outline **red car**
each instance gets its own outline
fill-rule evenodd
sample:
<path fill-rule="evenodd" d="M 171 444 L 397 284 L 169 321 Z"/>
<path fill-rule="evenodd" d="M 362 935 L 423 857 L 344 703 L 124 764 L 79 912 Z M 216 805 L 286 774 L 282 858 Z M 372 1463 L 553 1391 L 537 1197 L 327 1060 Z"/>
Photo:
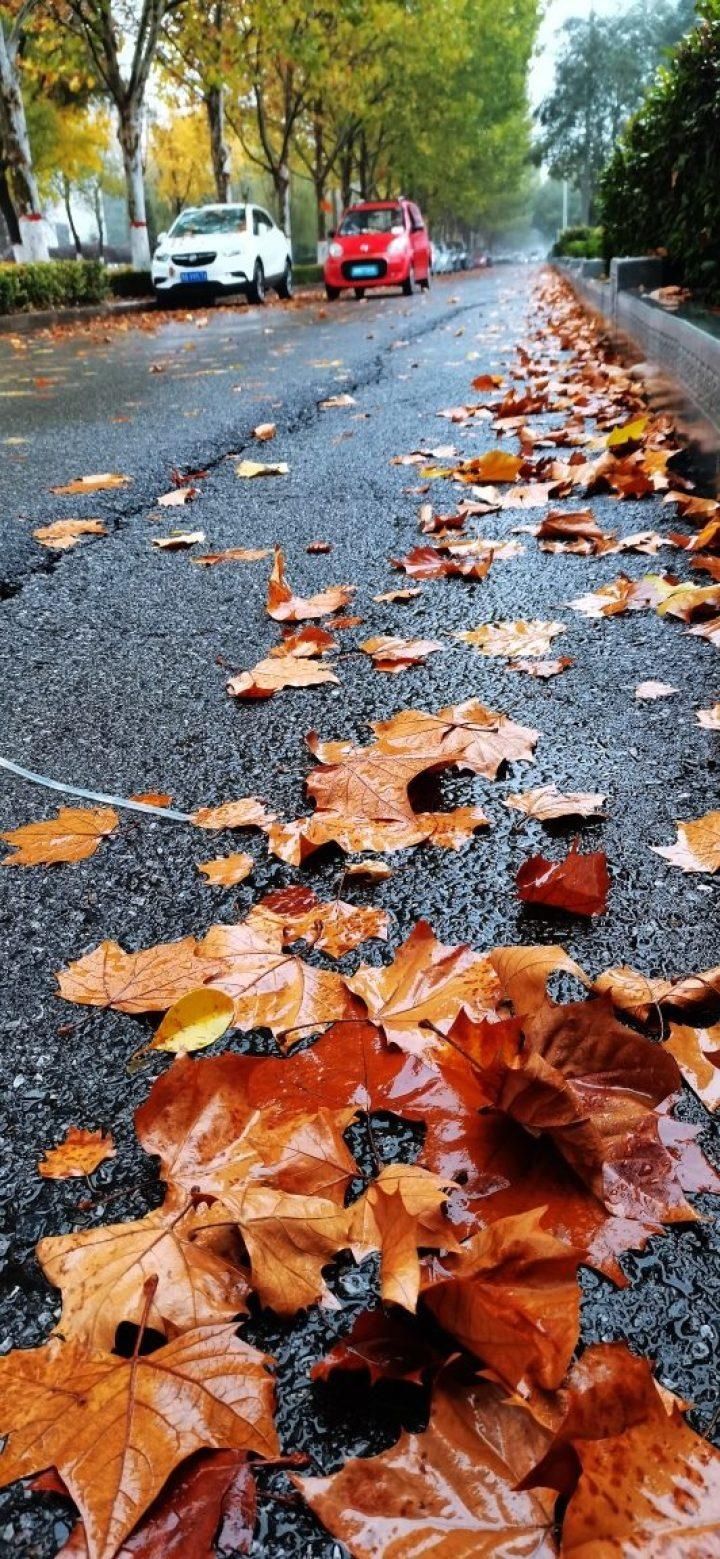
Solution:
<path fill-rule="evenodd" d="M 367 288 L 399 286 L 406 295 L 412 295 L 418 283 L 424 290 L 430 286 L 431 252 L 427 228 L 417 205 L 403 196 L 396 200 L 362 202 L 348 207 L 337 230 L 332 236 L 324 269 L 325 288 L 328 299 L 335 300 L 344 288 L 353 287 L 356 297 L 363 297 Z"/>

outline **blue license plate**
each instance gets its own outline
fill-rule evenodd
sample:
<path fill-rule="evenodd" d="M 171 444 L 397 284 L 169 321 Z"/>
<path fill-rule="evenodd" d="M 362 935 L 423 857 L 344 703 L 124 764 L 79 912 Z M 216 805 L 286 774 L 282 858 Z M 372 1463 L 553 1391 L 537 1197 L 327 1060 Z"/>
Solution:
<path fill-rule="evenodd" d="M 207 270 L 193 270 L 181 272 L 180 277 L 181 282 L 185 284 L 194 284 L 207 282 L 208 276 Z"/>
<path fill-rule="evenodd" d="M 379 274 L 377 264 L 366 263 L 364 264 L 356 264 L 352 266 L 352 278 L 371 277 L 375 277 Z"/>

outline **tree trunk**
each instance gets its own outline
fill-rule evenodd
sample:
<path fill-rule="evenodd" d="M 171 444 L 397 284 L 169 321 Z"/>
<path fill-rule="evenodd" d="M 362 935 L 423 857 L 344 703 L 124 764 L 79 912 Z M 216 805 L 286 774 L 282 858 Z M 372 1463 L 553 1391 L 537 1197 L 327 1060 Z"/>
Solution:
<path fill-rule="evenodd" d="M 76 257 L 81 258 L 83 254 L 81 240 L 75 224 L 71 202 L 71 189 L 69 181 L 66 177 L 63 177 L 63 201 L 76 253 Z"/>
<path fill-rule="evenodd" d="M 0 21 L 0 133 L 2 138 L 5 173 L 17 219 L 20 233 L 20 243 L 15 245 L 17 260 L 45 260 L 49 259 L 46 231 L 33 169 L 24 105 L 12 53 L 7 44 L 2 21 Z"/>
<path fill-rule="evenodd" d="M 130 228 L 131 262 L 135 270 L 150 270 L 151 258 L 146 216 L 146 208 L 141 146 L 141 111 L 137 105 L 122 107 L 119 111 L 118 137 L 122 153 L 126 187 L 126 195 Z"/>
<path fill-rule="evenodd" d="M 226 204 L 230 197 L 230 176 L 229 153 L 224 137 L 224 90 L 222 86 L 214 86 L 208 89 L 205 99 L 210 135 L 212 165 L 218 201 Z"/>
<path fill-rule="evenodd" d="M 21 246 L 21 237 L 19 225 L 12 199 L 4 166 L 0 170 L 0 214 L 4 220 L 9 241 L 13 248 Z"/>
<path fill-rule="evenodd" d="M 102 193 L 99 184 L 96 182 L 93 192 L 93 204 L 98 236 L 98 258 L 103 259 L 105 246 L 103 213 L 102 202 Z"/>
<path fill-rule="evenodd" d="M 352 177 L 354 154 L 354 144 L 351 138 L 342 153 L 340 166 L 341 180 L 341 197 L 343 210 L 349 206 L 352 196 Z"/>
<path fill-rule="evenodd" d="M 279 223 L 287 238 L 291 244 L 290 178 L 290 173 L 287 164 L 283 162 L 277 169 L 274 176 L 274 180 L 278 203 Z"/>

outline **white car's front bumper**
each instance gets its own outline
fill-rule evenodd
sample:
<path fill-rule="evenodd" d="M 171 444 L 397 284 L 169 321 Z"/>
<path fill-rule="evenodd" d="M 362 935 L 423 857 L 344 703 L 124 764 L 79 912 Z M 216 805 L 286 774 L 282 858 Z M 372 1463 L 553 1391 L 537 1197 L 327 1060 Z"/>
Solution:
<path fill-rule="evenodd" d="M 162 261 L 152 260 L 152 284 L 158 292 L 170 291 L 178 287 L 204 285 L 226 290 L 243 290 L 249 285 L 251 278 L 248 257 L 241 253 L 234 255 L 215 255 L 212 260 L 203 260 L 200 255 L 196 262 L 174 260 Z"/>

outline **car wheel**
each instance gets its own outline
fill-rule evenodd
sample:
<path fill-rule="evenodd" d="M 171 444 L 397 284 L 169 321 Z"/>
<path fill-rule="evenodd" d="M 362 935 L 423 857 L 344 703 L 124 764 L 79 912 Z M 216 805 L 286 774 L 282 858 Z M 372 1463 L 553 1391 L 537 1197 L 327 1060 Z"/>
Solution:
<path fill-rule="evenodd" d="M 325 289 L 327 301 L 336 301 L 340 295 L 340 289 L 336 287 L 326 284 Z"/>
<path fill-rule="evenodd" d="M 266 290 L 265 275 L 262 263 L 258 258 L 255 263 L 252 282 L 248 289 L 248 298 L 251 303 L 261 305 L 265 303 L 266 299 Z"/>
<path fill-rule="evenodd" d="M 365 295 L 365 288 L 361 287 L 354 287 L 354 295 L 356 299 L 360 300 L 364 299 Z"/>
<path fill-rule="evenodd" d="M 406 278 L 402 284 L 402 291 L 405 296 L 411 296 L 416 292 L 414 271 L 411 267 Z"/>
<path fill-rule="evenodd" d="M 278 297 L 282 299 L 288 299 L 292 298 L 294 290 L 292 263 L 288 257 L 283 275 L 276 289 Z"/>

